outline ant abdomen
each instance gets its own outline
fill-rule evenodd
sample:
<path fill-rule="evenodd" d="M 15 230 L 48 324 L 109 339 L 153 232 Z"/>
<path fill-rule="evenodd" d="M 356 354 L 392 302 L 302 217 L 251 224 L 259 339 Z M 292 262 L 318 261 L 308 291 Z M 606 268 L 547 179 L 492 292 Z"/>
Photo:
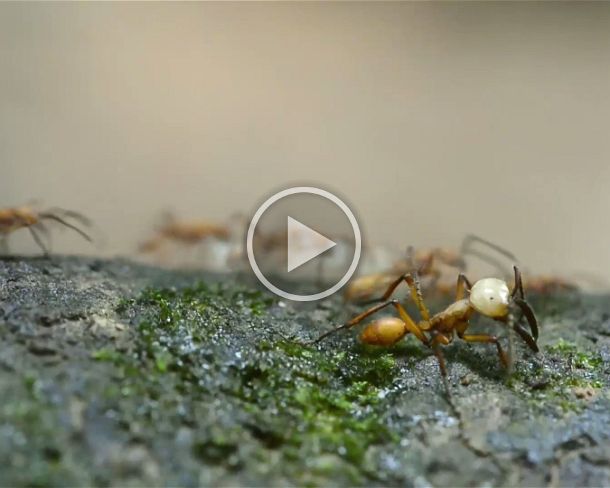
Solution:
<path fill-rule="evenodd" d="M 399 318 L 395 317 L 384 317 L 370 323 L 364 330 L 360 337 L 361 342 L 371 345 L 390 346 L 394 344 L 404 337 L 408 332 L 403 321 Z"/>

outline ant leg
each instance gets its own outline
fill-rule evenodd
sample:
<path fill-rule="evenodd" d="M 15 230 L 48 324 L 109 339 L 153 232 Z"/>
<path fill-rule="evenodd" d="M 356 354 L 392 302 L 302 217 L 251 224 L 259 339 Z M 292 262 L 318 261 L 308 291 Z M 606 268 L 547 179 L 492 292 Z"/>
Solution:
<path fill-rule="evenodd" d="M 418 274 L 413 256 L 414 252 L 413 246 L 407 246 L 406 259 L 409 271 L 403 273 L 390 283 L 382 296 L 376 299 L 369 300 L 370 302 L 383 301 L 388 300 L 403 280 L 409 284 L 406 280 L 407 276 L 411 276 L 412 273 L 416 275 Z M 432 260 L 429 258 L 420 265 L 420 270 L 428 272 L 428 267 L 432 265 Z"/>
<path fill-rule="evenodd" d="M 409 287 L 411 296 L 418 308 L 423 320 L 429 321 L 430 317 L 429 311 L 424 303 L 419 280 L 416 275 L 411 275 L 410 272 L 402 275 L 392 282 L 384 294 L 381 298 L 372 300 L 371 302 L 375 302 L 389 299 L 401 282 L 405 282 Z"/>
<path fill-rule="evenodd" d="M 376 305 L 356 316 L 344 324 L 341 325 L 324 333 L 311 343 L 317 343 L 334 333 L 344 329 L 348 329 L 357 325 L 368 317 L 381 310 L 391 305 L 397 309 L 401 319 L 405 322 L 405 326 L 408 331 L 412 333 L 423 343 L 427 345 L 429 342 L 422 330 L 413 320 L 402 306 L 397 300 L 391 300 L 378 305 Z"/>
<path fill-rule="evenodd" d="M 391 300 L 374 306 L 356 316 L 347 322 L 331 330 L 324 333 L 317 338 L 311 343 L 317 343 L 329 336 L 341 330 L 347 329 L 357 325 L 364 319 L 380 310 L 385 308 L 390 305 L 392 305 L 395 300 Z"/>
<path fill-rule="evenodd" d="M 428 310 L 424 302 L 419 279 L 416 272 L 415 275 L 407 274 L 404 278 L 410 289 L 412 299 L 414 300 L 424 321 L 430 321 L 430 315 Z"/>
<path fill-rule="evenodd" d="M 51 236 L 51 235 L 48 228 L 42 222 L 38 222 L 35 226 L 36 230 L 39 231 L 42 236 L 45 240 L 45 246 L 49 251 L 50 253 L 52 245 Z"/>
<path fill-rule="evenodd" d="M 40 219 L 46 219 L 53 220 L 75 231 L 89 242 L 93 242 L 91 237 L 83 231 L 77 227 L 73 225 L 61 218 L 55 215 L 47 213 L 40 214 Z"/>
<path fill-rule="evenodd" d="M 402 274 L 391 283 L 390 284 L 383 295 L 379 298 L 368 301 L 370 303 L 385 301 L 389 299 L 403 280 L 409 287 L 411 296 L 418 308 L 423 320 L 429 321 L 430 315 L 428 310 L 423 300 L 420 283 L 416 270 L 413 274 L 409 273 Z M 413 266 L 412 255 L 412 248 L 411 245 L 408 249 L 408 259 L 411 267 Z"/>
<path fill-rule="evenodd" d="M 442 248 L 436 248 L 431 252 L 422 265 L 418 268 L 417 273 L 419 275 L 431 276 L 429 287 L 431 289 L 442 293 L 443 289 L 437 286 L 442 276 L 442 271 L 432 265 L 435 260 L 440 262 L 445 265 L 456 269 L 463 275 L 466 269 L 466 263 L 462 256 L 455 257 L 451 256 L 447 256 Z"/>
<path fill-rule="evenodd" d="M 398 312 L 402 320 L 403 320 L 408 331 L 412 333 L 424 344 L 428 345 L 429 341 L 427 337 L 424 335 L 423 330 L 410 316 L 401 304 L 395 301 L 394 305 Z"/>
<path fill-rule="evenodd" d="M 513 375 L 514 369 L 515 345 L 514 336 L 515 324 L 523 317 L 519 317 L 518 321 L 516 323 L 514 314 L 509 313 L 506 319 L 506 323 L 508 327 L 507 334 L 508 343 L 507 346 L 508 352 L 507 352 L 509 364 L 507 370 L 507 376 Z"/>
<path fill-rule="evenodd" d="M 58 207 L 56 207 L 47 210 L 43 213 L 50 214 L 59 215 L 63 217 L 71 218 L 75 220 L 81 224 L 87 227 L 91 227 L 94 223 L 89 218 L 82 214 L 76 211 L 63 209 Z"/>
<path fill-rule="evenodd" d="M 8 235 L 4 234 L 0 237 L 0 256 L 4 256 L 9 254 L 8 237 Z"/>
<path fill-rule="evenodd" d="M 404 279 L 409 287 L 411 296 L 417 307 L 423 320 L 427 322 L 430 320 L 430 314 L 424 302 L 421 287 L 421 285 L 416 271 L 413 275 L 409 274 L 405 275 Z"/>
<path fill-rule="evenodd" d="M 518 267 L 514 265 L 514 286 L 511 295 L 515 303 L 521 310 L 528 322 L 533 338 L 534 342 L 538 339 L 539 333 L 538 323 L 535 315 L 530 305 L 525 299 L 521 273 Z M 535 352 L 539 352 L 537 346 L 533 348 L 530 340 L 524 339 Z M 523 337 L 522 333 L 527 334 L 522 328 L 520 333 L 516 328 L 518 325 L 517 323 L 514 328 L 517 333 Z"/>
<path fill-rule="evenodd" d="M 421 287 L 418 270 L 415 263 L 414 256 L 414 246 L 407 246 L 407 262 L 411 270 L 411 272 L 404 273 L 401 277 L 407 284 L 409 287 L 411 296 L 418 308 L 421 316 L 424 321 L 429 321 L 430 315 L 428 310 L 423 300 L 423 296 L 421 291 Z M 432 255 L 427 261 L 422 264 L 421 269 L 426 269 L 426 266 L 432 267 L 433 257 Z M 386 292 L 386 295 L 397 287 L 401 280 L 397 280 L 396 282 L 392 283 Z"/>
<path fill-rule="evenodd" d="M 461 339 L 467 342 L 472 343 L 491 343 L 495 344 L 497 349 L 498 355 L 502 364 L 505 368 L 509 368 L 509 360 L 501 345 L 499 340 L 497 337 L 485 334 L 458 334 Z"/>
<path fill-rule="evenodd" d="M 404 281 L 406 276 L 409 273 L 405 273 L 400 275 L 389 284 L 386 290 L 383 295 L 377 298 L 371 299 L 366 301 L 362 304 L 369 304 L 377 302 L 387 301 L 393 294 L 399 285 Z"/>
<path fill-rule="evenodd" d="M 525 341 L 532 351 L 539 352 L 539 349 L 535 339 L 525 330 L 517 323 L 513 323 L 513 330 Z"/>
<path fill-rule="evenodd" d="M 506 277 L 509 275 L 505 266 L 501 261 L 484 252 L 472 248 L 472 243 L 479 243 L 487 247 L 504 256 L 509 260 L 513 262 L 518 262 L 517 258 L 512 253 L 498 245 L 497 245 L 474 234 L 469 234 L 464 237 L 460 250 L 460 254 L 463 256 L 469 255 L 477 257 L 482 261 L 492 265 Z"/>
<path fill-rule="evenodd" d="M 428 288 L 431 290 L 437 290 L 437 285 L 441 277 L 441 272 L 433 266 L 435 258 L 439 258 L 433 250 L 418 268 L 416 267 L 413 258 L 413 249 L 411 245 L 408 249 L 408 261 L 412 270 L 419 276 L 432 276 Z"/>
<path fill-rule="evenodd" d="M 451 399 L 451 391 L 449 386 L 447 369 L 445 360 L 444 355 L 439 345 L 447 345 L 451 342 L 449 338 L 441 334 L 437 334 L 432 341 L 432 348 L 438 362 L 442 380 L 444 388 L 448 398 Z"/>
<path fill-rule="evenodd" d="M 539 335 L 539 331 L 537 319 L 532 309 L 528 303 L 524 300 L 515 297 L 514 301 L 521 310 L 526 318 L 532 334 L 534 341 L 537 341 Z"/>
<path fill-rule="evenodd" d="M 413 245 L 408 245 L 406 252 L 406 259 L 409 270 L 414 273 L 418 274 L 422 274 L 427 275 L 433 268 L 433 264 L 435 256 L 434 252 L 431 252 L 427 258 L 423 259 L 419 267 L 416 264 L 414 256 L 415 252 Z"/>
<path fill-rule="evenodd" d="M 408 256 L 407 260 L 409 264 L 411 270 L 417 270 L 417 273 L 421 275 L 427 275 L 431 273 L 433 269 L 434 258 L 436 258 L 432 252 L 426 259 L 424 259 L 419 267 L 415 266 L 414 260 L 412 255 L 413 251 L 412 247 L 409 247 L 408 252 Z"/>
<path fill-rule="evenodd" d="M 33 227 L 29 226 L 30 227 L 27 227 L 29 231 L 36 243 L 41 249 L 42 250 L 45 257 L 49 256 L 49 251 L 45 244 L 41 238 Z"/>
<path fill-rule="evenodd" d="M 391 297 L 396 289 L 405 279 L 406 274 L 402 274 L 397 278 L 390 283 L 382 296 L 378 298 L 370 300 L 371 303 L 374 302 L 386 301 Z"/>
<path fill-rule="evenodd" d="M 472 242 L 477 242 L 501 254 L 510 260 L 514 262 L 518 262 L 517 258 L 511 252 L 500 246 L 478 236 L 474 234 L 467 234 L 462 241 L 461 250 L 462 253 L 471 251 L 470 250 Z"/>
<path fill-rule="evenodd" d="M 460 273 L 458 276 L 456 290 L 456 301 L 462 300 L 465 296 L 465 292 L 470 290 L 472 286 L 470 282 L 464 274 Z"/>

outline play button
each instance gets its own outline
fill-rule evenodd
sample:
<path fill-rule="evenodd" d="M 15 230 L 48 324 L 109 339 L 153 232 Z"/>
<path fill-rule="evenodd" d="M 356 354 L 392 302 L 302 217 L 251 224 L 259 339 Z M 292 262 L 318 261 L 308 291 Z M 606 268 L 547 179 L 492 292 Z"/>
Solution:
<path fill-rule="evenodd" d="M 337 243 L 298 221 L 288 215 L 287 222 L 287 271 L 290 272 L 337 245 Z"/>
<path fill-rule="evenodd" d="M 339 290 L 347 283 L 357 268 L 361 252 L 361 234 L 354 215 L 343 200 L 328 191 L 313 187 L 294 187 L 279 192 L 271 196 L 257 209 L 248 227 L 246 247 L 249 263 L 257 279 L 272 292 L 284 298 L 297 301 L 312 301 L 327 297 Z"/>

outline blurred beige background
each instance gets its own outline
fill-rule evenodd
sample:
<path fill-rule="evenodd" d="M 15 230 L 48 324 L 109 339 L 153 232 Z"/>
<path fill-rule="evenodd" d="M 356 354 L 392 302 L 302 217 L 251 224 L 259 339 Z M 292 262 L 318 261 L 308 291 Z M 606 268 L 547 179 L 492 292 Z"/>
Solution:
<path fill-rule="evenodd" d="M 165 207 L 185 216 L 224 219 L 236 211 L 252 212 L 270 192 L 291 183 L 314 183 L 339 192 L 354 206 L 368 241 L 404 246 L 458 245 L 465 232 L 475 232 L 508 247 L 535 271 L 590 271 L 610 278 L 610 3 L 567 3 L 390 3 L 206 3 L 0 4 L 0 206 L 11 206 L 35 198 L 91 215 L 107 235 L 106 254 L 128 254 L 147 233 Z M 60 252 L 98 252 L 66 233 L 55 236 L 55 249 Z M 12 243 L 16 252 L 35 250 L 26 232 Z"/>

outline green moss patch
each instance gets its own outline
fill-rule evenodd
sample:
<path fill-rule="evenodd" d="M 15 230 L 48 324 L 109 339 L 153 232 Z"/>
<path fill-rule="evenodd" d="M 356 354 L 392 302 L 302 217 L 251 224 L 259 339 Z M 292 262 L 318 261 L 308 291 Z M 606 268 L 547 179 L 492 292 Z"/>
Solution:
<path fill-rule="evenodd" d="M 135 267 L 123 262 L 92 263 L 67 257 L 65 261 L 32 260 L 3 263 L 8 277 L 5 299 L 0 305 L 2 352 L 0 359 L 0 465 L 0 485 L 13 486 L 391 486 L 502 485 L 538 479 L 531 476 L 539 472 L 550 449 L 570 450 L 561 434 L 591 427 L 597 436 L 605 436 L 608 374 L 607 303 L 574 300 L 569 309 L 552 317 L 536 306 L 541 325 L 541 342 L 563 337 L 538 355 L 518 354 L 515 375 L 507 388 L 493 347 L 470 347 L 460 341 L 445 349 L 451 375 L 453 399 L 464 416 L 461 425 L 443 397 L 435 356 L 411 335 L 389 350 L 358 344 L 358 329 L 338 334 L 313 347 L 300 343 L 362 309 L 344 304 L 339 296 L 318 305 L 301 306 L 279 302 L 269 295 L 234 283 L 248 278 Z M 499 439 L 484 457 L 464 441 L 492 438 Z M 580 485 L 593 478 L 584 463 L 573 484 Z M 120 298 L 147 283 L 156 285 L 131 298 Z M 203 277 L 224 285 L 194 284 Z M 502 432 L 507 425 L 520 427 L 515 431 Z M 466 373 L 473 381 L 456 382 Z"/>
<path fill-rule="evenodd" d="M 92 360 L 108 362 L 115 366 L 115 381 L 105 392 L 105 403 L 119 415 L 117 420 L 125 429 L 149 432 L 151 428 L 177 429 L 187 425 L 195 439 L 189 454 L 200 462 L 227 465 L 236 470 L 252 462 L 245 446 L 256 446 L 257 458 L 274 459 L 274 469 L 294 482 L 309 483 L 327 475 L 353 483 L 375 478 L 375 470 L 364 463 L 367 451 L 371 446 L 396 441 L 395 436 L 383 419 L 385 396 L 382 391 L 391 384 L 397 373 L 394 355 L 386 351 L 324 351 L 301 345 L 276 328 L 268 313 L 274 302 L 259 292 L 198 285 L 184 290 L 147 290 L 137 300 L 121 304 L 121 312 L 130 314 L 137 325 L 129 349 L 119 353 L 103 348 L 92 353 Z"/>
<path fill-rule="evenodd" d="M 563 412 L 570 411 L 581 412 L 589 399 L 578 393 L 584 390 L 590 391 L 592 396 L 605 385 L 605 378 L 603 368 L 603 360 L 599 354 L 581 349 L 574 343 L 561 339 L 554 344 L 546 347 L 544 351 L 545 358 L 542 362 L 518 364 L 515 372 L 509 382 L 509 386 L 532 403 L 535 408 L 548 411 L 557 410 Z"/>

